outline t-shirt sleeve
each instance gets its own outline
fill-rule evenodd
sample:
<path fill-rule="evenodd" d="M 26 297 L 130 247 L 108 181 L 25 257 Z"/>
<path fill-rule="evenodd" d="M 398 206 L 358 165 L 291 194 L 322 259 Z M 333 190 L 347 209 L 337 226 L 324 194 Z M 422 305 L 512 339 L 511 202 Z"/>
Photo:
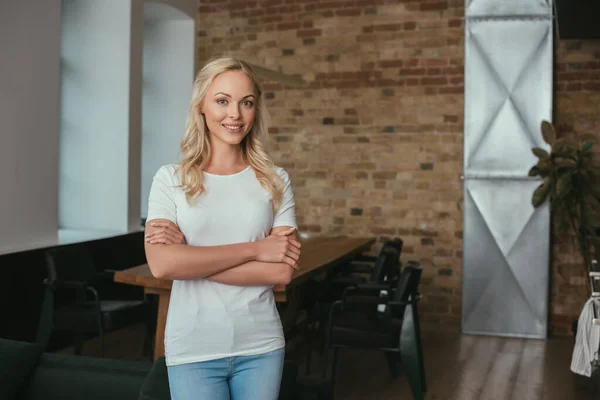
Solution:
<path fill-rule="evenodd" d="M 285 170 L 281 169 L 277 172 L 284 182 L 284 187 L 281 202 L 274 218 L 273 228 L 281 226 L 289 226 L 297 228 L 295 209 L 295 202 L 291 183 L 289 176 Z"/>
<path fill-rule="evenodd" d="M 154 176 L 149 195 L 148 212 L 147 221 L 155 219 L 167 219 L 174 223 L 177 223 L 177 213 L 173 185 L 173 172 L 166 166 L 162 166 Z"/>

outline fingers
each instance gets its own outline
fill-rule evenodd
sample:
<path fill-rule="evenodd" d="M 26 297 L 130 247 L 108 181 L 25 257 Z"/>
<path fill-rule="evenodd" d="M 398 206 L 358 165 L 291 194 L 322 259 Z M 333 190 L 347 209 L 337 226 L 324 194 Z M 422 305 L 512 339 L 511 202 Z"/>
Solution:
<path fill-rule="evenodd" d="M 172 221 L 166 220 L 161 220 L 159 221 L 155 221 L 150 223 L 151 226 L 154 227 L 173 227 L 178 229 L 178 226 L 174 223 Z"/>
<path fill-rule="evenodd" d="M 148 243 L 153 244 L 166 244 L 168 245 L 173 244 L 177 244 L 177 243 L 170 239 L 166 237 L 162 237 L 164 238 L 155 238 L 151 240 L 147 240 Z"/>
<path fill-rule="evenodd" d="M 172 236 L 167 234 L 162 233 L 160 234 L 154 235 L 146 239 L 146 242 L 153 244 L 159 243 L 168 244 L 177 244 L 181 243 L 176 238 Z"/>
<path fill-rule="evenodd" d="M 171 235 L 175 236 L 176 237 L 183 238 L 183 234 L 177 229 L 170 227 L 166 229 L 166 233 L 167 232 Z"/>
<path fill-rule="evenodd" d="M 290 229 L 282 231 L 276 233 L 276 236 L 288 236 L 292 234 L 296 229 L 294 228 L 290 228 Z"/>
<path fill-rule="evenodd" d="M 282 258 L 284 259 L 284 260 L 288 258 L 293 260 L 297 263 L 300 257 L 299 256 L 299 255 L 289 252 L 288 252 L 284 254 Z"/>
<path fill-rule="evenodd" d="M 178 226 L 170 222 L 166 223 L 162 222 L 157 222 L 152 224 L 152 226 L 148 227 L 146 227 L 146 230 L 147 234 L 151 235 L 162 231 L 169 231 L 175 234 L 180 234 L 181 232 L 178 227 Z"/>
<path fill-rule="evenodd" d="M 166 238 L 161 238 L 163 239 L 155 239 L 151 241 L 148 242 L 151 244 L 163 244 L 167 245 L 176 244 L 178 244 Z"/>
<path fill-rule="evenodd" d="M 299 250 L 294 247 L 290 246 L 286 251 L 286 255 L 296 259 L 296 260 L 299 259 L 300 255 L 300 250 Z"/>
<path fill-rule="evenodd" d="M 147 231 L 151 234 L 158 231 L 163 230 L 169 230 L 175 233 L 180 233 L 179 227 L 175 224 L 170 221 L 155 221 L 157 222 L 152 222 L 148 228 L 147 226 Z"/>
<path fill-rule="evenodd" d="M 150 232 L 161 229 L 167 229 L 171 230 L 175 232 L 180 232 L 179 227 L 175 224 L 170 221 L 159 221 L 155 222 L 152 222 L 148 228 L 147 226 L 147 230 Z"/>
<path fill-rule="evenodd" d="M 298 241 L 294 239 L 290 238 L 286 236 L 287 237 L 283 237 L 275 239 L 276 240 L 283 243 L 287 242 L 288 243 L 299 249 L 301 248 L 301 243 Z"/>
<path fill-rule="evenodd" d="M 298 263 L 293 259 L 287 256 L 285 256 L 283 260 L 283 262 L 287 264 L 296 270 L 298 270 L 300 269 Z"/>
<path fill-rule="evenodd" d="M 183 235 L 179 231 L 175 231 L 168 229 L 162 228 L 146 235 L 146 242 L 153 243 L 160 240 L 165 240 L 169 242 L 169 244 L 181 244 L 185 243 L 185 239 Z"/>

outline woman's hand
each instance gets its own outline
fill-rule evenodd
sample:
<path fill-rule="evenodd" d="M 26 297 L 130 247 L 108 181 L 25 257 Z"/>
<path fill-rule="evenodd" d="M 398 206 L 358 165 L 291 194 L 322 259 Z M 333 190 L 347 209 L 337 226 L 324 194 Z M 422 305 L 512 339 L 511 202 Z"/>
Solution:
<path fill-rule="evenodd" d="M 176 224 L 168 220 L 160 219 L 162 220 L 153 220 L 146 228 L 145 241 L 151 244 L 186 244 L 185 238 Z"/>
<path fill-rule="evenodd" d="M 301 246 L 300 242 L 289 236 L 295 231 L 295 227 L 291 229 L 273 234 L 262 240 L 255 242 L 256 250 L 256 261 L 277 263 L 280 262 L 286 263 L 296 270 L 298 269 L 298 261 L 300 257 L 300 250 Z"/>

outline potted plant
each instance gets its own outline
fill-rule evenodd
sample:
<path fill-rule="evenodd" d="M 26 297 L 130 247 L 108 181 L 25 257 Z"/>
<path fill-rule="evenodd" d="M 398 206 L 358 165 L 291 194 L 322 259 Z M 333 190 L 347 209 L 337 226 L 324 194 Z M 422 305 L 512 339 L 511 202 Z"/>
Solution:
<path fill-rule="evenodd" d="M 562 137 L 557 140 L 555 128 L 549 121 L 543 121 L 541 125 L 541 131 L 543 139 L 550 147 L 550 151 L 537 147 L 532 149 L 534 155 L 538 157 L 538 161 L 529 171 L 529 177 L 540 177 L 544 180 L 534 191 L 532 197 L 532 205 L 536 208 L 540 206 L 548 199 L 550 203 L 550 209 L 555 236 L 568 236 L 572 238 L 583 259 L 581 275 L 587 279 L 590 271 L 596 270 L 595 254 L 600 254 L 600 248 L 596 230 L 600 225 L 600 188 L 596 183 L 596 178 L 600 176 L 600 169 L 594 165 L 594 156 L 592 152 L 593 141 L 578 142 L 574 137 Z M 589 285 L 586 285 L 588 296 L 591 294 Z"/>

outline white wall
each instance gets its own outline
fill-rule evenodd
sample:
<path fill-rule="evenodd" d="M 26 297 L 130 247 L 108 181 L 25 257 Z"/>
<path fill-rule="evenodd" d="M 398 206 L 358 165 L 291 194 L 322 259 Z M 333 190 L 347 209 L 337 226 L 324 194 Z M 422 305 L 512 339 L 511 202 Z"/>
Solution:
<path fill-rule="evenodd" d="M 179 162 L 179 144 L 184 133 L 185 122 L 191 97 L 194 74 L 194 36 L 195 25 L 193 20 L 181 14 L 181 19 L 171 19 L 172 15 L 164 5 L 154 4 L 146 15 L 146 22 L 144 30 L 143 105 L 142 151 L 142 177 L 141 206 L 143 218 L 147 215 L 148 196 L 153 176 L 161 165 Z M 162 20 L 159 8 L 166 9 Z"/>
<path fill-rule="evenodd" d="M 0 186 L 0 253 L 36 246 L 42 246 L 55 243 L 57 239 L 57 194 L 59 118 L 60 42 L 60 0 L 46 0 L 42 1 L 28 0 L 11 1 L 1 0 L 0 8 Z"/>
<path fill-rule="evenodd" d="M 161 3 L 170 6 L 169 8 L 178 10 L 186 15 L 193 20 L 195 20 L 197 16 L 198 8 L 198 0 L 146 0 L 146 6 L 155 4 L 156 3 Z M 181 19 L 178 16 L 177 19 Z"/>
<path fill-rule="evenodd" d="M 61 49 L 62 69 L 61 121 L 60 144 L 59 217 L 60 228 L 69 229 L 128 231 L 129 186 L 136 183 L 130 181 L 130 148 L 140 136 L 135 130 L 140 130 L 139 89 L 131 79 L 140 75 L 141 65 L 141 34 L 136 35 L 136 30 L 132 20 L 137 13 L 132 13 L 132 6 L 144 7 L 142 2 L 117 0 L 63 0 Z M 139 194 L 136 199 L 139 205 Z M 139 164 L 139 159 L 133 162 Z"/>
<path fill-rule="evenodd" d="M 163 31 L 172 36 L 185 30 L 190 33 L 181 42 L 185 48 L 191 47 L 192 66 L 194 58 L 195 21 L 197 9 L 197 0 L 43 0 L 0 0 L 0 188 L 0 254 L 29 249 L 120 234 L 140 228 L 142 177 L 142 91 L 144 6 L 172 6 L 169 20 L 181 20 L 183 16 L 191 27 L 183 28 L 175 22 Z M 173 48 L 169 57 L 191 57 Z M 176 111 L 185 114 L 190 97 L 187 93 L 184 107 Z M 191 93 L 193 66 L 186 89 Z M 61 36 L 61 17 L 66 31 Z M 70 7 L 69 11 L 61 13 L 64 4 Z M 65 79 L 61 94 L 61 72 Z M 179 118 L 169 116 L 165 120 L 175 121 Z M 59 230 L 59 206 L 61 226 L 68 228 Z M 183 69 L 176 69 L 176 74 L 184 74 Z M 61 37 L 67 41 L 61 44 Z"/>

